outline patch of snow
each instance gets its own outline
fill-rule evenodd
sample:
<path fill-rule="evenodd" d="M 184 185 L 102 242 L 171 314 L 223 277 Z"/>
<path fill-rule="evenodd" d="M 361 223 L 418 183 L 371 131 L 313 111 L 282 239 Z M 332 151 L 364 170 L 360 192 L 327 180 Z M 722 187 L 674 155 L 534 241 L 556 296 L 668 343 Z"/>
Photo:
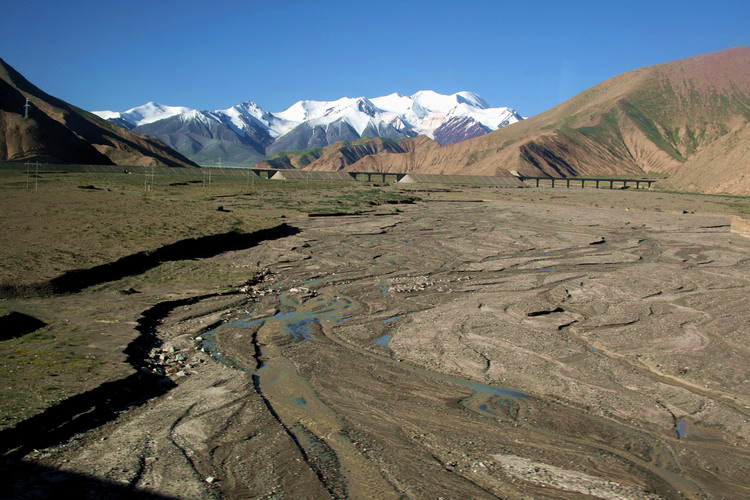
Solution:
<path fill-rule="evenodd" d="M 116 119 L 121 118 L 121 113 L 119 112 L 112 111 L 108 110 L 104 110 L 102 111 L 92 111 L 92 113 L 106 120 L 112 119 Z"/>

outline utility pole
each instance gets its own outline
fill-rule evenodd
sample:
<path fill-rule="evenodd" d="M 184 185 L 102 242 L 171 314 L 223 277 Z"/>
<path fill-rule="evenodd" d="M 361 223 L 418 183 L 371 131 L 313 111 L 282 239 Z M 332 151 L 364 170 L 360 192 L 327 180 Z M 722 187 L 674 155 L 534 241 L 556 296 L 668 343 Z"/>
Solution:
<path fill-rule="evenodd" d="M 30 102 L 28 98 L 26 98 L 26 101 L 23 107 L 24 107 L 24 119 L 28 119 L 28 114 L 30 106 Z"/>
<path fill-rule="evenodd" d="M 150 172 L 148 167 L 144 167 L 144 191 L 151 191 L 154 183 L 154 179 L 155 167 L 152 166 Z"/>

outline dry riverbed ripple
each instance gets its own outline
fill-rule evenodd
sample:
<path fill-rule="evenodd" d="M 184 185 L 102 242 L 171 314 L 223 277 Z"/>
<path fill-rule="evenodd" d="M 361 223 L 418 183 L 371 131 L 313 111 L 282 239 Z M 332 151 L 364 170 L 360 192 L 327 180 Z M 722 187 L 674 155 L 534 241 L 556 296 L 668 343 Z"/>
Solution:
<path fill-rule="evenodd" d="M 28 456 L 35 463 L 115 481 L 131 489 L 182 498 L 285 498 L 498 498 L 747 498 L 750 492 L 746 479 L 750 464 L 749 324 L 750 241 L 730 232 L 725 217 L 502 202 L 477 203 L 421 203 L 388 215 L 295 219 L 300 233 L 226 255 L 236 265 L 259 262 L 268 271 L 236 294 L 216 296 L 175 308 L 155 329 L 164 346 L 149 352 L 152 363 L 167 362 L 163 371 L 178 385 L 173 390 L 64 445 Z"/>

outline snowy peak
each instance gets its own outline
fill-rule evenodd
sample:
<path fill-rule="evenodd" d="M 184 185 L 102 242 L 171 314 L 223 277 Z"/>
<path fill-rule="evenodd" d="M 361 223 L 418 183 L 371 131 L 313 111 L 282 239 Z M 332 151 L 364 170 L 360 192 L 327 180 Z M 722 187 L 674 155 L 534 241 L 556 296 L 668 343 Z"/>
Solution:
<path fill-rule="evenodd" d="M 178 106 L 166 106 L 152 101 L 140 106 L 136 107 L 123 112 L 103 111 L 93 111 L 93 113 L 102 118 L 124 125 L 128 128 L 132 129 L 138 126 L 150 123 L 177 115 L 193 111 L 195 111 L 190 108 Z"/>
<path fill-rule="evenodd" d="M 413 98 L 398 93 L 394 93 L 383 97 L 373 98 L 371 101 L 381 110 L 400 114 L 408 112 L 414 104 Z"/>
<path fill-rule="evenodd" d="M 462 91 L 455 94 L 454 95 L 459 103 L 472 105 L 472 106 L 480 108 L 485 109 L 490 107 L 488 103 L 479 95 L 471 92 L 466 91 Z"/>
<path fill-rule="evenodd" d="M 522 119 L 512 108 L 493 108 L 479 95 L 473 92 L 463 91 L 448 95 L 441 94 L 431 90 L 422 90 L 410 96 L 395 93 L 370 99 L 365 97 L 351 98 L 343 98 L 333 101 L 315 101 L 309 100 L 299 101 L 285 110 L 274 115 L 291 123 L 307 123 L 313 126 L 330 124 L 340 120 L 351 126 L 360 134 L 370 125 L 376 128 L 384 124 L 389 124 L 398 130 L 410 129 L 411 135 L 423 134 L 433 138 L 434 131 L 449 119 L 456 117 L 470 117 L 490 131 Z"/>
<path fill-rule="evenodd" d="M 485 109 L 490 107 L 479 95 L 471 92 L 464 91 L 449 95 L 445 95 L 429 90 L 420 91 L 411 96 L 411 99 L 422 106 L 423 108 L 433 112 L 446 112 L 461 104 L 465 104 L 480 109 Z"/>
<path fill-rule="evenodd" d="M 246 101 L 224 110 L 218 110 L 209 113 L 229 123 L 234 127 L 240 131 L 246 130 L 250 126 L 263 128 L 273 137 L 277 137 L 284 134 L 296 125 L 296 123 L 290 123 L 261 108 L 259 105 L 251 101 Z"/>
<path fill-rule="evenodd" d="M 373 104 L 370 100 L 364 97 L 354 98 L 349 98 L 345 97 L 334 101 L 319 101 L 307 100 L 299 101 L 282 112 L 274 113 L 276 116 L 289 121 L 301 123 L 310 120 L 315 120 L 330 117 L 339 116 L 349 111 L 358 111 L 373 116 L 377 108 Z"/>
<path fill-rule="evenodd" d="M 466 90 L 447 95 L 430 90 L 421 90 L 409 96 L 397 93 L 373 98 L 363 97 L 345 97 L 331 101 L 300 100 L 281 112 L 268 112 L 253 101 L 245 101 L 227 109 L 211 111 L 201 111 L 185 107 L 163 105 L 153 102 L 122 112 L 106 111 L 93 112 L 101 117 L 129 129 L 149 125 L 143 133 L 151 133 L 155 130 L 162 131 L 157 137 L 168 142 L 182 152 L 179 145 L 188 144 L 193 147 L 206 141 L 195 136 L 195 130 L 214 130 L 222 126 L 232 141 L 262 145 L 256 154 L 266 154 L 289 150 L 320 147 L 339 140 L 352 140 L 362 137 L 379 137 L 395 139 L 425 135 L 442 144 L 448 144 L 487 133 L 524 119 L 514 109 L 505 107 L 492 107 L 478 94 Z M 184 125 L 180 130 L 191 130 L 189 139 L 181 140 L 174 131 L 170 135 L 165 132 L 178 126 L 171 124 L 161 127 L 150 125 L 173 117 Z M 188 123 L 194 123 L 197 127 L 190 128 Z"/>
<path fill-rule="evenodd" d="M 369 116 L 374 117 L 379 110 L 370 100 L 364 97 L 356 99 L 356 104 L 357 110 Z"/>

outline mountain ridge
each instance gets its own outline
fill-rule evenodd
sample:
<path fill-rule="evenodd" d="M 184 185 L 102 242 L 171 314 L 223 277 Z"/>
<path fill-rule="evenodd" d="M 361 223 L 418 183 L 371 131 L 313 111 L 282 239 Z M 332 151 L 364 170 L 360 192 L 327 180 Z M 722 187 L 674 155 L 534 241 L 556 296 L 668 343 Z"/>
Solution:
<path fill-rule="evenodd" d="M 95 111 L 97 115 L 124 127 L 159 139 L 197 161 L 210 162 L 221 158 L 224 162 L 251 163 L 280 152 L 324 147 L 342 141 L 351 141 L 366 137 L 379 137 L 397 139 L 426 135 L 443 144 L 447 144 L 484 134 L 524 119 L 514 108 L 501 107 L 493 108 L 477 94 L 466 91 L 445 95 L 425 89 L 409 96 L 395 93 L 375 98 L 360 97 L 352 98 L 346 97 L 331 101 L 301 100 L 277 113 L 268 112 L 252 101 L 247 101 L 223 110 L 204 111 L 178 106 L 167 106 L 152 102 L 123 112 Z M 191 121 L 202 122 L 201 126 L 190 124 Z"/>
<path fill-rule="evenodd" d="M 0 128 L 3 132 L 3 140 L 0 144 L 0 158 L 4 160 L 41 160 L 49 162 L 96 164 L 114 164 L 148 166 L 196 166 L 191 161 L 154 139 L 136 134 L 121 128 L 95 115 L 48 94 L 33 84 L 6 62 L 0 58 Z M 23 115 L 23 106 L 28 97 L 30 105 L 28 120 Z"/>

